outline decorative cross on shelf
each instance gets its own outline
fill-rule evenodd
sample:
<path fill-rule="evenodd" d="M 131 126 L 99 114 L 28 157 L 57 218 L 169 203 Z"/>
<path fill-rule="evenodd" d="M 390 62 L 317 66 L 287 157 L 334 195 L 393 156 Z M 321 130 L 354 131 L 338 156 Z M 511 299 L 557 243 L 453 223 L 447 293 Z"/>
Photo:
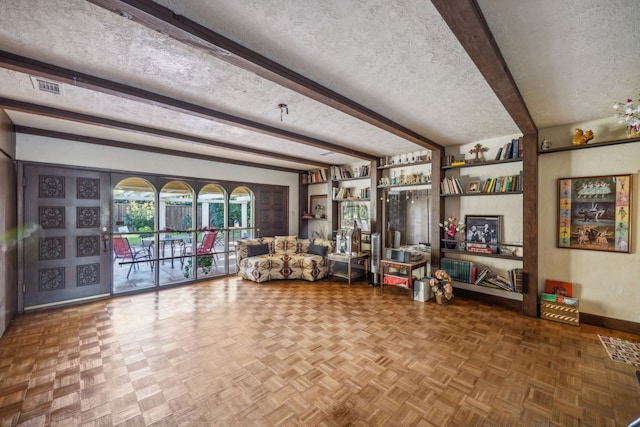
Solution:
<path fill-rule="evenodd" d="M 484 152 L 488 151 L 488 147 L 482 147 L 482 145 L 478 143 L 468 152 L 471 154 L 475 154 L 475 158 L 472 163 L 478 163 L 483 161 L 482 154 Z"/>

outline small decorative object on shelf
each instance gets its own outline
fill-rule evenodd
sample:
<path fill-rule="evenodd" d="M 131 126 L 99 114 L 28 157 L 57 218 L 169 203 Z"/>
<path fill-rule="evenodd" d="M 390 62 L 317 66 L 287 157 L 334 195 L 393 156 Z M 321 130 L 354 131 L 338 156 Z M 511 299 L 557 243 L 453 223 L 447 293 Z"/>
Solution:
<path fill-rule="evenodd" d="M 613 107 L 616 111 L 615 116 L 619 119 L 618 123 L 627 125 L 627 138 L 635 138 L 640 137 L 640 100 L 639 98 L 637 106 L 632 99 L 628 98 L 625 103 L 616 102 Z"/>
<path fill-rule="evenodd" d="M 588 143 L 594 136 L 592 131 L 588 130 L 585 132 L 579 128 L 575 128 L 575 133 L 572 139 L 573 146 L 574 145 L 584 145 Z"/>
<path fill-rule="evenodd" d="M 550 149 L 552 145 L 551 141 L 547 140 L 548 139 L 543 139 L 542 144 L 541 142 L 541 147 L 540 147 L 542 151 L 545 151 Z"/>
<path fill-rule="evenodd" d="M 488 151 L 488 147 L 482 147 L 482 145 L 478 143 L 469 151 L 469 154 L 475 154 L 475 157 L 472 162 L 475 163 L 480 163 L 484 161 L 484 158 L 482 153 Z"/>
<path fill-rule="evenodd" d="M 433 278 L 430 279 L 429 284 L 433 292 L 436 297 L 436 302 L 439 304 L 446 304 L 453 296 L 453 288 L 451 284 L 451 278 L 445 270 L 436 270 L 433 275 Z"/>
<path fill-rule="evenodd" d="M 448 219 L 443 222 L 438 224 L 445 230 L 445 243 L 449 249 L 455 249 L 457 244 L 455 240 L 456 234 L 463 231 L 465 225 L 463 221 L 458 221 L 456 217 L 452 215 L 449 215 Z"/>

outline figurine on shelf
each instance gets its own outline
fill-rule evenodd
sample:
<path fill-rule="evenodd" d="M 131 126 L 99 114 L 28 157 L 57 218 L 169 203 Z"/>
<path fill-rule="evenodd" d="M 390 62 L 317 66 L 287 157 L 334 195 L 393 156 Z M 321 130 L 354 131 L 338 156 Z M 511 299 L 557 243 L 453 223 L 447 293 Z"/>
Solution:
<path fill-rule="evenodd" d="M 549 140 L 545 139 L 544 138 L 541 144 L 541 150 L 543 151 L 548 150 L 551 148 L 552 144 Z"/>
<path fill-rule="evenodd" d="M 580 129 L 579 128 L 575 128 L 575 134 L 573 137 L 572 141 L 573 145 L 584 145 L 588 143 L 594 136 L 592 131 L 590 130 L 584 132 Z"/>
<path fill-rule="evenodd" d="M 469 154 L 475 154 L 475 159 L 471 162 L 476 163 L 480 163 L 484 161 L 483 154 L 481 153 L 488 151 L 488 147 L 482 147 L 482 145 L 480 144 L 476 144 L 469 152 Z"/>

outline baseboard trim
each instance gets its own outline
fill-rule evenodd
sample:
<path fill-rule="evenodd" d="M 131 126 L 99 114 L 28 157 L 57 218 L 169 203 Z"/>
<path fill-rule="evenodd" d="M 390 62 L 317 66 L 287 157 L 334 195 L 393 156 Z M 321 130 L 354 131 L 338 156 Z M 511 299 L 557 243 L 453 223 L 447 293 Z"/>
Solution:
<path fill-rule="evenodd" d="M 640 323 L 606 317 L 589 313 L 579 312 L 579 322 L 582 324 L 587 324 L 629 333 L 640 335 Z M 455 295 L 463 298 L 475 300 L 486 304 L 499 306 L 517 311 L 522 313 L 522 302 L 493 296 L 471 291 L 467 291 L 463 289 L 455 289 Z"/>
<path fill-rule="evenodd" d="M 610 318 L 598 315 L 580 312 L 580 323 L 603 327 L 633 334 L 640 335 L 640 323 Z"/>

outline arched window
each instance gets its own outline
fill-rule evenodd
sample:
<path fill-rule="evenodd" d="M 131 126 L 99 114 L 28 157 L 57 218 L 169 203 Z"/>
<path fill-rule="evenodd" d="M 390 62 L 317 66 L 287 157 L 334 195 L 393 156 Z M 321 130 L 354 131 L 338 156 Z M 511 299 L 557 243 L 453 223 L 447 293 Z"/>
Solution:
<path fill-rule="evenodd" d="M 145 179 L 134 177 L 122 179 L 113 189 L 112 232 L 112 246 L 114 251 L 113 276 L 113 291 L 117 293 L 129 290 L 154 286 L 153 262 L 151 248 L 153 244 L 156 219 L 156 188 Z"/>
<path fill-rule="evenodd" d="M 230 196 L 229 202 L 228 227 L 234 230 L 232 234 L 233 242 L 239 238 L 254 238 L 254 229 L 253 192 L 246 187 L 236 187 L 233 191 Z"/>

